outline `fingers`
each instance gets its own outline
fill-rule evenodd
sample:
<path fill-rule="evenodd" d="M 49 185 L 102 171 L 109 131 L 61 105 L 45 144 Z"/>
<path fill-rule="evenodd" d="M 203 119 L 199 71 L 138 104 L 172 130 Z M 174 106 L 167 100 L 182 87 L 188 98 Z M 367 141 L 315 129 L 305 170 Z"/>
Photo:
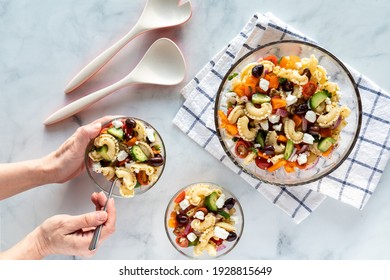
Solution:
<path fill-rule="evenodd" d="M 70 220 L 66 223 L 68 228 L 69 232 L 76 231 L 77 231 L 84 228 L 96 227 L 103 223 L 107 221 L 108 217 L 108 214 L 104 211 L 94 211 L 96 212 L 92 212 L 85 214 L 77 216 L 70 216 L 68 219 Z"/>
<path fill-rule="evenodd" d="M 103 227 L 101 237 L 103 239 L 107 238 L 110 235 L 115 231 L 116 217 L 116 212 L 115 203 L 113 198 L 110 198 L 107 204 L 107 209 L 106 209 L 108 216 L 106 221 Z M 107 198 L 104 192 L 99 192 L 101 193 L 94 193 L 91 195 L 91 199 L 94 204 L 95 204 L 96 208 L 96 210 L 101 210 L 105 204 L 107 199 Z"/>

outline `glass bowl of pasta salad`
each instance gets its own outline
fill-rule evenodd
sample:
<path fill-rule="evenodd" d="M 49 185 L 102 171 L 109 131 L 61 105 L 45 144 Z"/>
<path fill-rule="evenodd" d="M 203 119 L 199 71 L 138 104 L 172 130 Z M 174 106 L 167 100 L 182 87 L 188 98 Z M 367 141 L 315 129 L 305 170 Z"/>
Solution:
<path fill-rule="evenodd" d="M 248 52 L 233 65 L 224 77 L 217 94 L 214 117 L 219 139 L 224 150 L 230 159 L 242 170 L 253 177 L 274 185 L 293 186 L 313 182 L 331 173 L 343 163 L 353 149 L 359 134 L 362 115 L 360 95 L 353 77 L 345 65 L 337 58 L 326 50 L 308 42 L 286 40 L 270 43 Z"/>
<path fill-rule="evenodd" d="M 117 179 L 113 192 L 114 196 L 119 197 L 130 198 L 137 194 L 145 192 L 153 187 L 159 179 L 163 172 L 166 160 L 166 155 L 164 143 L 160 135 L 155 128 L 145 121 L 132 117 L 120 117 L 111 120 L 103 125 L 99 135 L 91 141 L 87 147 L 85 157 L 85 162 L 89 176 L 101 190 L 108 192 L 113 181 Z"/>
<path fill-rule="evenodd" d="M 212 259 L 225 255 L 233 249 L 237 244 L 242 235 L 244 224 L 244 218 L 242 209 L 240 203 L 234 195 L 224 188 L 213 183 L 205 183 L 195 183 L 181 189 L 173 196 L 166 209 L 165 218 L 165 227 L 168 238 L 177 251 L 190 258 L 203 259 Z"/>

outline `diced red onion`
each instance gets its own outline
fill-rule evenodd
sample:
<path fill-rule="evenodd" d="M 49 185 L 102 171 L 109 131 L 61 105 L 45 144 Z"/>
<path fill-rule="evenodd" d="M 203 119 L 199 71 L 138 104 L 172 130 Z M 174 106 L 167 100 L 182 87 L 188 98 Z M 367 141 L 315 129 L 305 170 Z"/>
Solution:
<path fill-rule="evenodd" d="M 338 119 L 336 122 L 332 127 L 331 129 L 335 129 L 336 128 L 340 125 L 342 118 L 340 115 Z"/>
<path fill-rule="evenodd" d="M 305 117 L 302 117 L 302 131 L 305 132 L 307 131 L 308 126 L 308 122 Z"/>
<path fill-rule="evenodd" d="M 287 117 L 288 115 L 288 111 L 286 109 L 278 108 L 276 111 L 276 115 L 278 115 L 282 117 Z"/>
<path fill-rule="evenodd" d="M 305 152 L 309 147 L 309 145 L 305 144 L 297 151 L 297 155 L 298 154 Z"/>
<path fill-rule="evenodd" d="M 189 223 L 187 224 L 185 229 L 183 233 L 185 236 L 190 233 L 191 229 L 191 222 L 187 222 Z"/>
<path fill-rule="evenodd" d="M 305 169 L 309 170 L 313 168 L 318 164 L 319 160 L 320 157 L 318 156 L 314 162 L 309 166 Z"/>
<path fill-rule="evenodd" d="M 226 245 L 222 244 L 217 247 L 216 251 L 220 251 L 226 248 Z"/>

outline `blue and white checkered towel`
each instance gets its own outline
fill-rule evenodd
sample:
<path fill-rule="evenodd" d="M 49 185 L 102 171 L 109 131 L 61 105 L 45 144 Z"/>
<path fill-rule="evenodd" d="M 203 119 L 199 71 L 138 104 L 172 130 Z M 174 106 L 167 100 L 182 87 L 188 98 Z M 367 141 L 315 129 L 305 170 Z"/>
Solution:
<path fill-rule="evenodd" d="M 359 209 L 363 208 L 374 191 L 387 164 L 390 154 L 390 145 L 389 141 L 390 133 L 390 111 L 388 107 L 390 96 L 371 81 L 353 69 L 349 68 L 358 86 L 362 99 L 363 113 L 361 133 L 355 147 L 348 158 L 336 171 L 316 182 L 302 186 L 290 188 L 285 188 L 267 184 L 253 178 L 239 170 L 224 153 L 215 131 L 215 125 L 213 119 L 214 102 L 218 88 L 223 77 L 235 61 L 252 49 L 269 42 L 288 39 L 310 40 L 300 32 L 289 26 L 271 14 L 255 14 L 236 37 L 209 62 L 182 90 L 185 101 L 173 121 L 182 131 L 240 176 L 261 193 L 270 201 L 291 216 L 296 223 L 303 221 L 310 213 L 316 209 L 327 196 L 351 205 Z"/>

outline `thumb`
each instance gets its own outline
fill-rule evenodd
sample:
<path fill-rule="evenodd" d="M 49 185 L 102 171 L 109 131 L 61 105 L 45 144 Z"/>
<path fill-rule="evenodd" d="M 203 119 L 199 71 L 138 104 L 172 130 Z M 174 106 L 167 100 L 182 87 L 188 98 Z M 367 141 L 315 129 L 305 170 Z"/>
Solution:
<path fill-rule="evenodd" d="M 70 230 L 75 231 L 76 231 L 83 228 L 94 227 L 98 226 L 102 224 L 107 220 L 108 216 L 106 212 L 104 211 L 94 211 L 96 212 L 92 212 L 85 214 L 71 217 L 71 219 L 68 224 Z"/>
<path fill-rule="evenodd" d="M 87 146 L 90 140 L 97 136 L 101 129 L 101 123 L 97 122 L 98 123 L 94 123 L 80 127 L 78 130 L 77 139 L 77 143 L 81 145 L 83 147 Z"/>

